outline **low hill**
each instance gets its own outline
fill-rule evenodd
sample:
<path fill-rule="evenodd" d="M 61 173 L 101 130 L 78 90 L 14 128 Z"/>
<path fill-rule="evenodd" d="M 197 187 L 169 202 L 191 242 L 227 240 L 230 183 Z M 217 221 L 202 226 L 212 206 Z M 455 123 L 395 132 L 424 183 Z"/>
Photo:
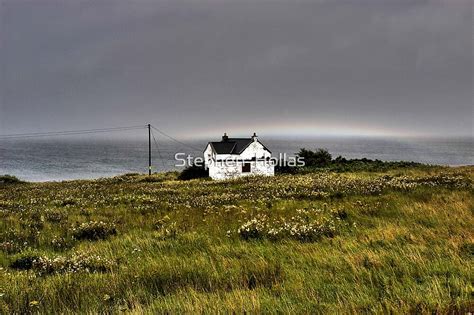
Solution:
<path fill-rule="evenodd" d="M 473 187 L 474 167 L 457 168 L 414 166 L 385 170 L 381 172 L 316 170 L 300 174 L 291 174 L 265 178 L 259 177 L 216 182 L 205 179 L 179 181 L 175 173 L 159 174 L 149 177 L 133 174 L 107 179 L 53 183 L 27 183 L 6 180 L 0 187 L 0 313 L 128 312 L 169 313 L 197 312 L 332 313 L 432 313 L 462 313 L 473 310 L 474 208 Z"/>

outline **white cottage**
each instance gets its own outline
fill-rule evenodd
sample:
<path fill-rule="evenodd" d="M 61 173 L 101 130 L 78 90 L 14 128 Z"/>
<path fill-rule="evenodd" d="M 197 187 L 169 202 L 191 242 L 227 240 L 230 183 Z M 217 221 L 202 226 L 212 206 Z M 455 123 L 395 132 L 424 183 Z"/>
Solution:
<path fill-rule="evenodd" d="M 229 138 L 225 133 L 220 142 L 209 142 L 204 152 L 205 165 L 209 170 L 209 176 L 214 179 L 225 179 L 251 175 L 261 175 L 274 176 L 274 164 L 271 158 L 271 151 L 262 144 L 258 139 L 256 133 L 250 138 Z"/>

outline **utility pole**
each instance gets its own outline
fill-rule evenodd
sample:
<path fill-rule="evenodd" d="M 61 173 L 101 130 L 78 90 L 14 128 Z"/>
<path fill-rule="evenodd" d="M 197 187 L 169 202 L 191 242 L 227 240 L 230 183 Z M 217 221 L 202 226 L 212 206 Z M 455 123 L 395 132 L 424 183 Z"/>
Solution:
<path fill-rule="evenodd" d="M 151 150 L 151 124 L 148 124 L 148 152 L 149 168 L 148 173 L 150 177 L 152 170 Z"/>

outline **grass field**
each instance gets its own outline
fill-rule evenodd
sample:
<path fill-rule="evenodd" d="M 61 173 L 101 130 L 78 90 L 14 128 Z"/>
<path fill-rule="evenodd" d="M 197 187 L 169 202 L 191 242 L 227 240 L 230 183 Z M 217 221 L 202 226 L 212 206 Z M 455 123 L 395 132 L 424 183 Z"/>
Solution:
<path fill-rule="evenodd" d="M 90 313 L 103 312 L 162 313 L 227 312 L 274 313 L 462 313 L 474 310 L 474 204 L 473 191 L 474 167 L 451 168 L 422 166 L 371 172 L 340 172 L 319 171 L 295 175 L 283 175 L 270 178 L 250 178 L 219 182 L 204 180 L 178 181 L 174 173 L 158 174 L 151 177 L 127 175 L 109 179 L 55 183 L 0 183 L 0 313 Z"/>

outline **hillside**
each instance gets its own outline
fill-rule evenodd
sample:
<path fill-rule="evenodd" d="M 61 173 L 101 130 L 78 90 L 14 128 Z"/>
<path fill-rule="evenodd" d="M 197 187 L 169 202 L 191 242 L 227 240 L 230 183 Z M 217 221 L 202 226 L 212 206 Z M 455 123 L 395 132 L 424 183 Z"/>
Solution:
<path fill-rule="evenodd" d="M 178 181 L 175 173 L 158 174 L 151 177 L 131 174 L 108 179 L 54 183 L 16 183 L 8 181 L 0 185 L 0 313 L 57 312 L 212 312 L 319 313 L 332 312 L 461 313 L 473 310 L 474 208 L 473 187 L 474 167 L 450 168 L 417 166 L 387 170 L 383 172 L 341 172 L 321 171 L 295 175 L 283 175 L 270 178 L 250 178 L 220 182 L 205 180 Z"/>

